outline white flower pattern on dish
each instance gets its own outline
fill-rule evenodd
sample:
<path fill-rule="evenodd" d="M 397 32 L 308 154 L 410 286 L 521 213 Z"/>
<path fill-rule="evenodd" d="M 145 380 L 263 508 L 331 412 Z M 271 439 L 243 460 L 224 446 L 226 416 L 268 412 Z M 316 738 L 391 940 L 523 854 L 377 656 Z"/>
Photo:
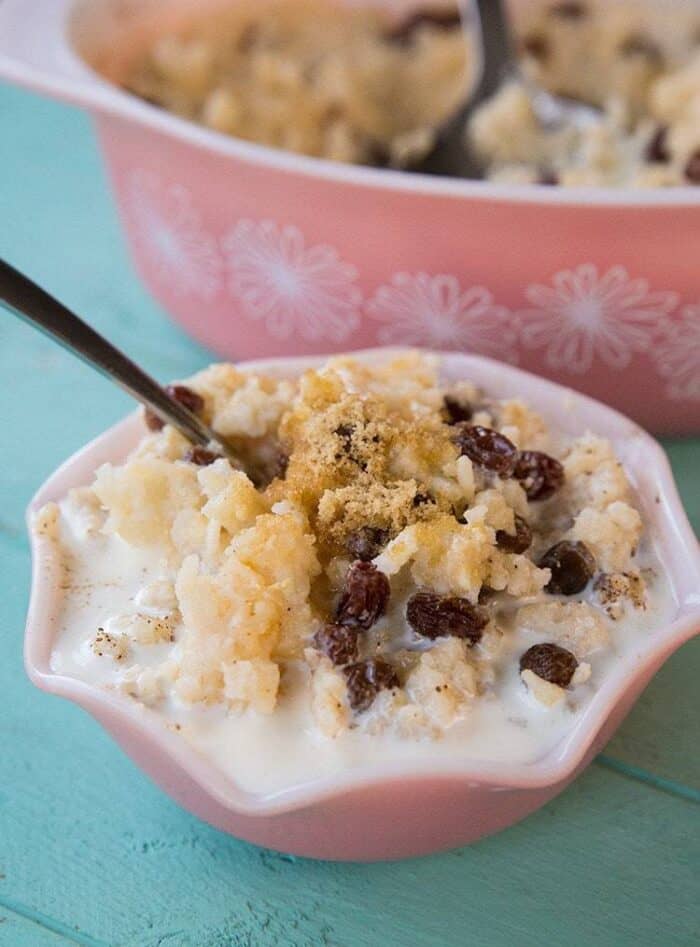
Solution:
<path fill-rule="evenodd" d="M 358 328 L 362 293 L 357 283 L 358 273 L 354 266 L 342 261 L 334 248 L 324 243 L 307 247 L 303 234 L 296 226 L 281 226 L 270 220 L 258 222 L 244 219 L 240 221 L 225 238 L 223 244 L 228 266 L 230 293 L 241 301 L 246 317 L 263 323 L 269 335 L 278 339 L 287 339 L 296 335 L 307 341 L 315 342 L 325 339 L 341 343 Z"/>
<path fill-rule="evenodd" d="M 503 306 L 496 305 L 490 291 L 482 286 L 463 287 L 454 275 L 430 275 L 424 272 L 395 274 L 390 284 L 379 288 L 366 306 L 369 316 L 385 324 L 377 332 L 378 340 L 384 344 L 424 345 L 438 349 L 455 348 L 513 362 L 517 361 L 516 345 L 517 331 L 512 313 Z"/>
<path fill-rule="evenodd" d="M 219 290 L 222 282 L 222 263 L 215 239 L 202 228 L 200 215 L 194 206 L 191 194 L 183 185 L 163 182 L 155 173 L 138 169 L 132 174 L 127 190 L 127 211 L 133 220 L 136 238 L 154 267 L 158 281 L 167 289 L 177 295 L 191 295 L 207 301 L 212 300 Z"/>
<path fill-rule="evenodd" d="M 671 292 L 651 292 L 647 279 L 630 277 L 624 266 L 616 265 L 600 275 L 595 264 L 587 263 L 556 273 L 551 280 L 551 285 L 533 284 L 526 289 L 526 298 L 535 308 L 521 311 L 521 336 L 524 347 L 531 349 L 545 348 L 545 363 L 549 368 L 582 374 L 589 370 L 597 358 L 612 369 L 621 370 L 629 365 L 635 353 L 648 351 L 658 332 L 659 327 L 678 304 L 678 294 Z"/>
<path fill-rule="evenodd" d="M 663 337 L 654 348 L 654 360 L 660 375 L 666 380 L 666 394 L 673 400 L 691 400 L 700 401 L 700 303 L 684 307 L 678 319 L 667 323 Z"/>

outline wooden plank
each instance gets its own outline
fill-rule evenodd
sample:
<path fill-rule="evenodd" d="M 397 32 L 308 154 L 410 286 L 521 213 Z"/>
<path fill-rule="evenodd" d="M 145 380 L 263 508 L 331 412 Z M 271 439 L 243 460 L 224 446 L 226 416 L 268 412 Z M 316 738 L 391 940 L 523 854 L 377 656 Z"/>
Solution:
<path fill-rule="evenodd" d="M 700 643 L 689 644 L 667 664 L 606 752 L 636 778 L 595 765 L 566 793 L 524 823 L 468 849 L 418 861 L 372 866 L 326 864 L 285 858 L 227 838 L 182 812 L 137 772 L 93 722 L 74 707 L 32 689 L 21 670 L 21 638 L 29 575 L 22 511 L 30 495 L 53 466 L 126 410 L 129 402 L 102 380 L 23 326 L 4 319 L 0 349 L 0 376 L 12 406 L 13 429 L 0 483 L 0 549 L 4 592 L 0 623 L 0 897 L 0 945 L 60 943 L 63 930 L 83 943 L 146 947 L 307 945 L 332 944 L 336 947 L 490 945 L 689 945 L 699 942 L 696 870 L 700 853 L 697 807 L 672 789 L 698 786 L 695 682 L 700 671 Z M 183 376 L 204 364 L 208 357 L 174 328 L 141 288 L 128 264 L 86 120 L 74 111 L 4 88 L 0 100 L 7 135 L 0 166 L 13 187 L 0 188 L 0 254 L 42 279 L 162 379 Z M 700 524 L 700 499 L 696 485 L 698 440 L 667 445 L 697 529 Z M 50 147 L 54 173 L 46 176 L 46 149 Z"/>
<path fill-rule="evenodd" d="M 104 947 L 91 938 L 84 936 L 80 931 L 57 922 L 34 911 L 24 912 L 22 908 L 15 910 L 8 905 L 0 903 L 0 947 L 69 947 L 69 945 L 80 945 L 86 947 Z"/>

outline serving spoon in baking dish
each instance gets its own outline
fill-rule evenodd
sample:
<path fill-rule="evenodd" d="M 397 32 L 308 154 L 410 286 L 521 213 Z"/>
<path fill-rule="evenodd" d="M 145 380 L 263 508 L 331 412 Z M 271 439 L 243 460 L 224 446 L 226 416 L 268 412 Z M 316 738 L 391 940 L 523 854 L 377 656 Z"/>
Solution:
<path fill-rule="evenodd" d="M 584 128 L 600 120 L 601 111 L 595 107 L 567 97 L 555 95 L 536 85 L 522 73 L 518 63 L 509 19 L 502 0 L 458 0 L 464 31 L 470 30 L 474 8 L 478 16 L 481 39 L 481 70 L 478 82 L 464 105 L 439 130 L 434 147 L 412 170 L 433 174 L 479 178 L 483 177 L 483 163 L 468 145 L 465 130 L 471 116 L 508 81 L 520 82 L 529 90 L 536 115 L 546 130 L 569 126 Z"/>
<path fill-rule="evenodd" d="M 192 411 L 168 392 L 131 360 L 91 327 L 46 291 L 0 258 L 0 303 L 60 344 L 114 382 L 165 423 L 172 425 L 192 444 L 211 452 L 226 457 L 237 469 L 242 469 L 242 464 L 225 439 L 221 438 Z"/>

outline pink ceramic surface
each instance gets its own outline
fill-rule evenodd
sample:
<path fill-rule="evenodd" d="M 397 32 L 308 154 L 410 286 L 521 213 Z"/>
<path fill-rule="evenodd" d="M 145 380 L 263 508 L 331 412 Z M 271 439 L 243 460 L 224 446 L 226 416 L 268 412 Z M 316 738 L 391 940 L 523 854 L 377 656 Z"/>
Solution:
<path fill-rule="evenodd" d="M 525 367 L 602 399 L 656 432 L 700 432 L 700 271 L 696 263 L 700 225 L 700 187 L 642 193 L 503 186 L 344 166 L 252 145 L 200 128 L 131 97 L 97 76 L 72 52 L 76 44 L 88 59 L 99 58 L 115 77 L 144 38 L 163 26 L 163 0 L 33 0 L 30 16 L 24 0 L 5 0 L 0 6 L 0 75 L 86 107 L 94 118 L 136 267 L 154 295 L 186 330 L 219 353 L 234 358 L 313 353 L 383 344 L 413 344 L 480 353 Z M 192 7 L 192 0 L 168 0 L 167 9 Z M 408 0 L 393 0 L 393 8 L 406 10 Z"/>
<path fill-rule="evenodd" d="M 26 667 L 34 684 L 77 702 L 98 719 L 137 763 L 174 799 L 197 816 L 240 838 L 288 852 L 321 858 L 365 860 L 411 856 L 469 843 L 525 817 L 563 789 L 604 746 L 655 672 L 672 652 L 700 629 L 700 550 L 682 509 L 664 453 L 648 435 L 626 418 L 582 396 L 505 365 L 474 356 L 448 354 L 442 359 L 446 379 L 468 378 L 502 396 L 519 396 L 540 406 L 545 417 L 571 433 L 589 428 L 610 437 L 637 487 L 644 515 L 659 538 L 661 556 L 673 583 L 679 606 L 674 621 L 641 642 L 638 657 L 622 660 L 604 682 L 569 737 L 544 758 L 530 765 L 482 764 L 445 765 L 438 770 L 429 770 L 419 762 L 354 770 L 313 784 L 262 798 L 241 791 L 162 723 L 155 713 L 127 698 L 52 672 L 50 658 L 60 601 L 58 564 L 50 541 L 32 536 L 34 574 L 25 648 Z M 49 479 L 31 503 L 30 513 L 49 500 L 60 499 L 69 488 L 90 482 L 94 470 L 102 461 L 121 461 L 144 432 L 139 415 L 132 415 L 72 458 Z M 290 378 L 321 360 L 313 358 L 252 363 L 247 368 Z M 385 351 L 377 350 L 362 357 L 384 359 Z"/>

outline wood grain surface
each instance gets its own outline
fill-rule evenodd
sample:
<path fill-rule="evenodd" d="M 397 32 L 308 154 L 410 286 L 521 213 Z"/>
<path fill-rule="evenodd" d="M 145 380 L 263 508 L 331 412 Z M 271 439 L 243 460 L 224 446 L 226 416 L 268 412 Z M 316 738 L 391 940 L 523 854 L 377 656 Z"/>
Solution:
<path fill-rule="evenodd" d="M 568 791 L 520 825 L 469 848 L 420 860 L 364 866 L 320 863 L 276 855 L 224 836 L 182 811 L 146 780 L 92 720 L 73 706 L 33 689 L 23 674 L 21 651 L 30 566 L 23 517 L 28 497 L 58 463 L 131 407 L 116 389 L 11 316 L 0 312 L 0 374 L 3 410 L 0 485 L 0 556 L 3 595 L 0 613 L 0 945 L 11 947 L 70 944 L 146 947 L 313 947 L 388 947 L 576 945 L 687 947 L 700 943 L 698 872 L 700 865 L 700 769 L 697 682 L 700 677 L 700 639 L 688 644 L 666 664 L 605 752 Z M 76 112 L 13 89 L 0 88 L 0 255 L 38 279 L 164 380 L 189 374 L 210 357 L 171 325 L 141 287 L 129 263 L 87 118 Z M 700 528 L 700 440 L 665 443 L 696 529 Z"/>

